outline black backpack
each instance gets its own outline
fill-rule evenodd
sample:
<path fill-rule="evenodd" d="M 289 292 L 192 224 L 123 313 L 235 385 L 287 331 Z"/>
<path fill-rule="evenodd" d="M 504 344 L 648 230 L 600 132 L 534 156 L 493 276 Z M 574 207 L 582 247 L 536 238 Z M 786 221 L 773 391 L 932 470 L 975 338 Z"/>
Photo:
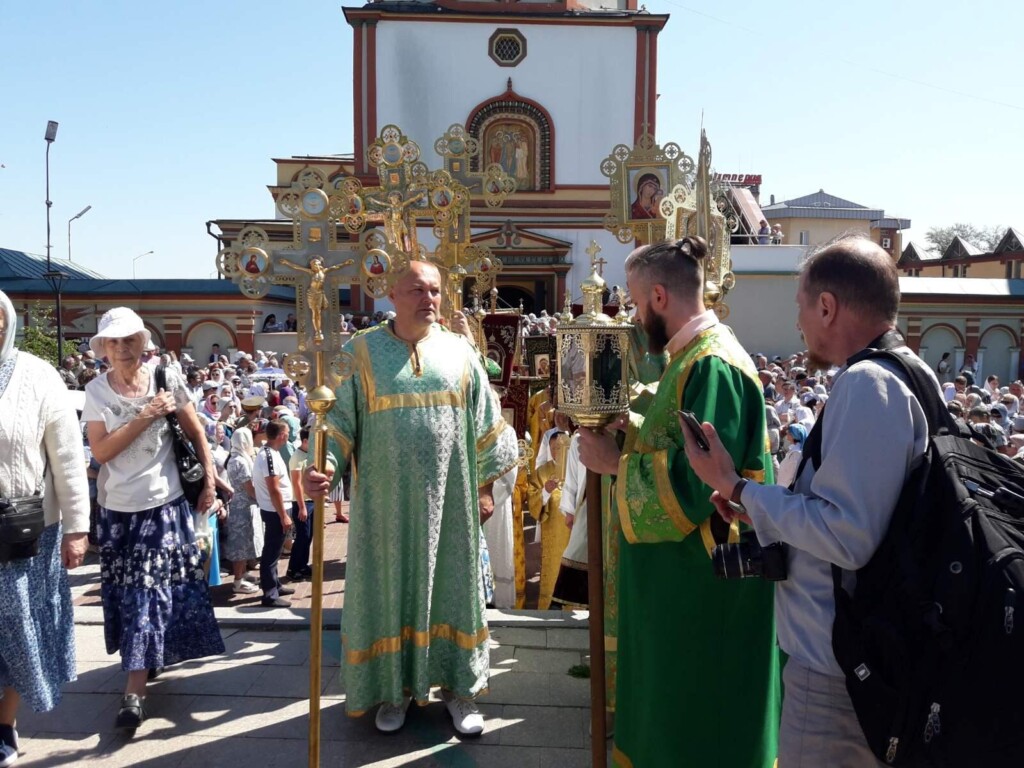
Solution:
<path fill-rule="evenodd" d="M 887 349 L 868 349 L 855 359 L 887 360 L 899 365 L 928 418 L 930 439 L 925 455 L 906 480 L 885 537 L 871 560 L 856 573 L 856 586 L 852 594 L 843 589 L 840 569 L 833 565 L 836 611 L 832 641 L 834 654 L 846 677 L 846 685 L 869 747 L 880 760 L 889 765 L 972 768 L 1024 767 L 1024 616 L 1015 613 L 1024 609 L 1024 466 L 971 441 L 965 424 L 953 420 L 927 372 L 910 358 Z M 805 448 L 816 468 L 820 463 L 820 435 Z"/>

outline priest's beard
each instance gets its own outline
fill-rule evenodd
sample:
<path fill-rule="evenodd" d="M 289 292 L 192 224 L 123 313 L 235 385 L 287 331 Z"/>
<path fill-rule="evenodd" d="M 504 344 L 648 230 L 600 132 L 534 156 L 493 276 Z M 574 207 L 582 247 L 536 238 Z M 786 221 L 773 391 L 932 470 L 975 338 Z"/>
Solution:
<path fill-rule="evenodd" d="M 664 318 L 652 310 L 649 317 L 645 317 L 643 323 L 643 327 L 648 337 L 648 351 L 653 354 L 658 355 L 662 354 L 670 339 Z"/>

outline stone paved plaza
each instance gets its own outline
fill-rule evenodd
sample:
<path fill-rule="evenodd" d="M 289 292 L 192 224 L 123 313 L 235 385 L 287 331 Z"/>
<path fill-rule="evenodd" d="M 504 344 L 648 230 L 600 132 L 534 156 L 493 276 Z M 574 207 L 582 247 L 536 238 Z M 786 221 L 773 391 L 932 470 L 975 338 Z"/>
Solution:
<path fill-rule="evenodd" d="M 67 686 L 64 700 L 53 713 L 37 714 L 22 710 L 18 725 L 23 753 L 17 766 L 108 766 L 234 768 L 254 766 L 301 767 L 308 765 L 307 747 L 309 666 L 310 584 L 300 584 L 290 609 L 264 609 L 250 596 L 232 596 L 229 585 L 214 588 L 214 604 L 226 646 L 225 655 L 174 666 L 149 685 L 147 720 L 130 740 L 112 728 L 124 683 L 118 657 L 106 654 L 99 600 L 99 566 L 95 555 L 90 555 L 86 565 L 70 574 L 75 608 L 79 680 Z M 457 737 L 443 703 L 435 696 L 426 708 L 411 707 L 404 729 L 393 735 L 378 734 L 373 725 L 373 712 L 359 719 L 346 718 L 339 674 L 340 641 L 339 626 L 344 589 L 344 550 L 347 526 L 332 523 L 326 527 L 326 569 L 322 675 L 321 766 L 343 768 L 400 766 L 470 768 L 575 768 L 589 765 L 589 680 L 568 676 L 568 668 L 587 659 L 586 613 L 488 611 L 491 634 L 491 683 L 489 693 L 479 700 L 487 728 L 481 738 Z"/>

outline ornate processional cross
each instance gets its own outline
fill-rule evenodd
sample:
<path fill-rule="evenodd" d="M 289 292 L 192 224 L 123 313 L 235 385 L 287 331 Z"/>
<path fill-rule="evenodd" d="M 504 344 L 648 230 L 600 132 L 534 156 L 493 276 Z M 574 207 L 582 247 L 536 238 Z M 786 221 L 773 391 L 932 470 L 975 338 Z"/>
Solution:
<path fill-rule="evenodd" d="M 602 249 L 595 240 L 592 240 L 585 252 L 590 256 L 591 264 L 592 268 L 596 269 L 599 275 L 603 277 L 603 267 L 609 262 L 602 258 L 596 258 Z"/>

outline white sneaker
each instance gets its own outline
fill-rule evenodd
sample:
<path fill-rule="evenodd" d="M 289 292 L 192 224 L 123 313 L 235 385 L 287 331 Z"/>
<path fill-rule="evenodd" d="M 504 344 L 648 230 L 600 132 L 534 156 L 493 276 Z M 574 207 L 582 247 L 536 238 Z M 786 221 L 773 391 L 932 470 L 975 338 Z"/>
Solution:
<path fill-rule="evenodd" d="M 13 743 L 8 743 L 6 739 L 0 738 L 0 768 L 7 768 L 14 765 L 17 761 L 19 756 L 17 744 L 18 740 L 17 732 L 12 730 L 13 736 Z"/>
<path fill-rule="evenodd" d="M 411 697 L 403 697 L 403 702 L 399 705 L 388 703 L 383 703 L 378 710 L 375 720 L 376 729 L 384 733 L 392 733 L 397 731 L 404 725 L 406 714 L 411 702 Z"/>
<path fill-rule="evenodd" d="M 253 594 L 260 591 L 258 587 L 249 581 L 242 579 L 235 579 L 233 586 L 233 592 L 237 594 Z"/>
<path fill-rule="evenodd" d="M 484 729 L 483 718 L 474 700 L 458 698 L 446 690 L 442 695 L 456 730 L 463 735 L 480 735 Z"/>

